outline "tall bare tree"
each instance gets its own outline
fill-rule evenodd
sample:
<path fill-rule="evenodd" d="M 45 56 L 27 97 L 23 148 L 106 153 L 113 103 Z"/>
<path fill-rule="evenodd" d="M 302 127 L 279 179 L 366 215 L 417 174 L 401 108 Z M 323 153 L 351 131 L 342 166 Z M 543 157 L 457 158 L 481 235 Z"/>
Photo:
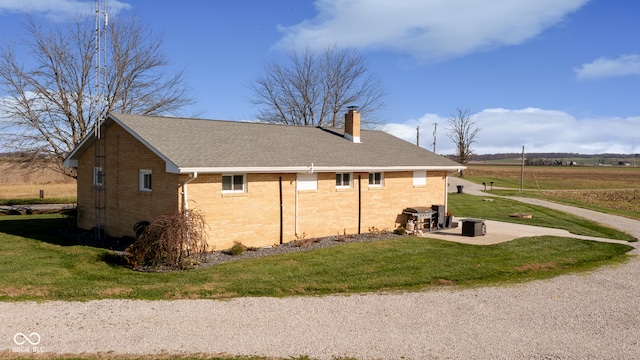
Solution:
<path fill-rule="evenodd" d="M 342 126 L 343 120 L 341 114 L 347 105 L 357 105 L 362 116 L 363 122 L 372 121 L 372 114 L 383 105 L 382 100 L 385 94 L 377 77 L 370 72 L 362 55 L 355 50 L 338 48 L 334 46 L 319 52 L 313 51 L 308 48 L 301 52 L 294 50 L 289 54 L 286 63 L 267 62 L 263 72 L 250 87 L 254 94 L 252 102 L 259 107 L 258 119 L 269 122 L 293 125 L 314 126 Z"/>
<path fill-rule="evenodd" d="M 182 72 L 168 74 L 165 69 L 168 61 L 161 49 L 162 41 L 135 17 L 117 17 L 111 20 L 107 30 L 106 94 L 105 109 L 91 108 L 91 102 L 96 99 L 94 59 L 95 55 L 95 32 L 93 19 L 89 17 L 77 19 L 71 22 L 54 24 L 47 28 L 29 15 L 26 22 L 27 37 L 25 43 L 29 51 L 29 57 L 25 63 L 19 60 L 14 47 L 9 44 L 0 49 L 0 144 L 6 148 L 56 159 L 57 169 L 73 177 L 73 173 L 61 167 L 61 160 L 89 133 L 100 114 L 109 111 L 142 114 L 157 114 L 174 113 L 194 101 L 186 94 L 185 78 Z"/>
<path fill-rule="evenodd" d="M 480 129 L 478 128 L 473 120 L 473 115 L 469 109 L 457 108 L 454 114 L 448 118 L 448 123 L 447 136 L 453 141 L 456 146 L 457 150 L 456 156 L 460 164 L 465 164 L 469 161 L 473 154 L 471 147 L 476 141 L 476 137 Z"/>

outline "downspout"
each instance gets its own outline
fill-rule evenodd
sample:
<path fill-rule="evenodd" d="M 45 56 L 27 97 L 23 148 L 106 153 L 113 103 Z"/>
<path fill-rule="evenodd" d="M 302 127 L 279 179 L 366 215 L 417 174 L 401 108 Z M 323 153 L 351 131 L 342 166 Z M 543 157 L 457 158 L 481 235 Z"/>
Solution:
<path fill-rule="evenodd" d="M 189 217 L 188 198 L 187 184 L 196 179 L 198 175 L 198 173 L 197 172 L 193 172 L 189 177 L 183 184 L 182 186 L 183 190 L 183 208 L 187 222 L 188 224 L 189 220 Z M 189 229 L 187 226 L 187 255 L 190 256 L 190 236 Z"/>
<path fill-rule="evenodd" d="M 194 180 L 198 177 L 198 173 L 197 172 L 193 172 L 193 173 L 189 175 L 189 177 L 183 184 L 183 211 L 184 209 L 187 214 L 188 212 L 188 197 L 187 184 Z"/>
<path fill-rule="evenodd" d="M 283 202 L 282 181 L 282 176 L 280 176 L 279 179 L 279 187 L 280 217 L 280 230 L 279 239 L 281 246 L 283 243 Z"/>
<path fill-rule="evenodd" d="M 362 202 L 361 179 L 361 175 L 358 175 L 358 234 L 361 234 L 361 224 L 362 206 Z"/>
<path fill-rule="evenodd" d="M 298 235 L 298 182 L 297 175 L 296 173 L 295 190 L 295 228 L 294 230 L 296 238 Z"/>
<path fill-rule="evenodd" d="M 445 177 L 444 189 L 445 197 L 444 206 L 445 206 L 444 210 L 445 212 L 445 216 L 448 212 L 448 190 L 449 178 L 448 173 Z"/>

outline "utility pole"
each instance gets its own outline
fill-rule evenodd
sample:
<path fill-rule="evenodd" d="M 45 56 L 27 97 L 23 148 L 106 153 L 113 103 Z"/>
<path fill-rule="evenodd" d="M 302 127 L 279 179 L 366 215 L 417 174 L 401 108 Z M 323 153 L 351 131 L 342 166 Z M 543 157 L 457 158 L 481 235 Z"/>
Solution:
<path fill-rule="evenodd" d="M 522 146 L 522 156 L 521 169 L 520 184 L 520 188 L 519 192 L 522 193 L 523 191 L 524 173 L 525 158 L 524 154 L 525 146 Z"/>
<path fill-rule="evenodd" d="M 433 151 L 435 154 L 436 150 L 436 135 L 437 127 L 438 123 L 436 122 L 435 121 L 434 125 L 433 140 L 434 138 L 433 145 Z"/>
<path fill-rule="evenodd" d="M 632 141 L 631 154 L 633 158 L 633 166 L 635 169 L 636 165 L 636 160 L 635 162 L 636 156 L 634 151 L 635 145 L 635 140 L 632 136 Z"/>
<path fill-rule="evenodd" d="M 416 129 L 417 133 L 416 140 L 416 144 L 419 148 L 420 144 L 420 132 L 419 127 L 418 125 Z"/>

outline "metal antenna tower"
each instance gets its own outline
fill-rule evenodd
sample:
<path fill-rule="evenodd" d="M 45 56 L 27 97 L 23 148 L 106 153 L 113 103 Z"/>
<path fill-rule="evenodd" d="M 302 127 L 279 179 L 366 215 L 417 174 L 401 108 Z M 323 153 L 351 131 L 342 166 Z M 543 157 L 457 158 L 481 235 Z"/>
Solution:
<path fill-rule="evenodd" d="M 95 51 L 94 55 L 95 69 L 95 93 L 92 100 L 92 108 L 91 115 L 96 117 L 94 130 L 95 146 L 95 154 L 94 161 L 93 178 L 95 198 L 95 238 L 99 241 L 106 238 L 107 209 L 106 208 L 106 159 L 107 151 L 104 127 L 104 122 L 106 114 L 106 81 L 107 73 L 106 69 L 107 53 L 106 39 L 107 35 L 106 28 L 108 24 L 108 17 L 106 0 L 102 3 L 100 0 L 96 0 L 95 21 Z"/>

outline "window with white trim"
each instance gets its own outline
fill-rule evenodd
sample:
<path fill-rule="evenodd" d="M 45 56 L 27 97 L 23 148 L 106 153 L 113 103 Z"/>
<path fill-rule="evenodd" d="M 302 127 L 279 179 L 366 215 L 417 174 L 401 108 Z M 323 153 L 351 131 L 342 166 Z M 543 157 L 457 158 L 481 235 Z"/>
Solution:
<path fill-rule="evenodd" d="M 93 171 L 94 178 L 93 185 L 96 186 L 102 186 L 103 184 L 103 174 L 102 167 L 95 167 L 93 168 L 94 172 Z"/>
<path fill-rule="evenodd" d="M 339 188 L 350 188 L 352 183 L 351 180 L 352 178 L 351 173 L 336 173 L 336 187 Z"/>
<path fill-rule="evenodd" d="M 369 173 L 369 187 L 382 187 L 384 182 L 384 176 L 382 172 L 375 172 L 373 173 Z"/>
<path fill-rule="evenodd" d="M 413 186 L 425 186 L 427 183 L 427 176 L 426 171 L 414 171 L 413 174 Z"/>
<path fill-rule="evenodd" d="M 222 175 L 222 193 L 242 192 L 246 192 L 246 176 L 243 174 L 235 174 L 231 175 Z"/>
<path fill-rule="evenodd" d="M 152 191 L 152 170 L 146 169 L 142 169 L 141 171 L 140 169 L 139 186 L 139 190 L 148 192 Z"/>

